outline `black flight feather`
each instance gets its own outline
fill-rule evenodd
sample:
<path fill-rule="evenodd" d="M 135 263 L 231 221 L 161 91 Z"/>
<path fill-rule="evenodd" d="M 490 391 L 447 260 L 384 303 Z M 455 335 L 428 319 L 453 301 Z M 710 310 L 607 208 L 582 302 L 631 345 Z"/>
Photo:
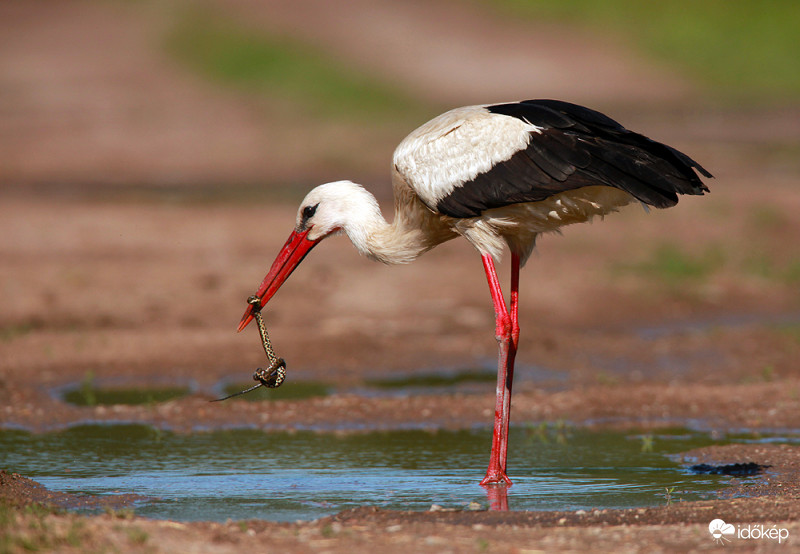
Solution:
<path fill-rule="evenodd" d="M 454 217 L 476 217 L 486 210 L 516 203 L 540 201 L 559 193 L 587 186 L 604 185 L 622 189 L 646 204 L 659 208 L 671 207 L 678 202 L 678 194 L 700 195 L 709 190 L 695 171 L 708 178 L 713 176 L 689 156 L 669 146 L 652 140 L 645 136 L 628 130 L 614 120 L 597 111 L 567 102 L 552 100 L 529 100 L 524 102 L 487 106 L 487 110 L 494 114 L 515 117 L 540 128 L 542 132 L 532 132 L 528 146 L 473 179 L 458 186 L 447 196 L 439 201 L 436 207 L 439 212 Z"/>

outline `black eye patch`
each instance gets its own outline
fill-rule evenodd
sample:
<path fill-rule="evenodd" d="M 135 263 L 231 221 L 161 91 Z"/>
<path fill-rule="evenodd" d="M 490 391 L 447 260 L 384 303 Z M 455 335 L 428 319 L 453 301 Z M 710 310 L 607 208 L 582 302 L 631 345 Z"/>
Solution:
<path fill-rule="evenodd" d="M 312 206 L 306 206 L 302 211 L 302 219 L 304 224 L 308 219 L 314 216 L 315 213 L 319 204 Z"/>

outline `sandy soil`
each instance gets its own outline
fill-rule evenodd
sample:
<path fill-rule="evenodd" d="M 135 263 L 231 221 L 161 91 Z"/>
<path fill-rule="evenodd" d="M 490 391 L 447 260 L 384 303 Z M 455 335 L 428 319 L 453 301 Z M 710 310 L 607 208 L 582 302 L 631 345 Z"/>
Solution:
<path fill-rule="evenodd" d="M 162 55 L 153 36 L 152 12 L 114 3 L 63 2 L 49 7 L 48 18 L 24 1 L 0 5 L 0 95 L 0 164 L 7 184 L 0 193 L 0 426 L 45 431 L 85 421 L 138 421 L 179 431 L 237 425 L 277 429 L 396 428 L 410 423 L 451 429 L 491 423 L 492 395 L 448 395 L 370 399 L 346 394 L 284 403 L 272 411 L 248 402 L 208 403 L 221 379 L 245 381 L 264 358 L 254 329 L 234 333 L 242 309 L 293 224 L 295 206 L 261 201 L 251 204 L 215 188 L 219 202 L 199 201 L 188 183 L 271 181 L 324 173 L 324 163 L 300 168 L 302 156 L 314 159 L 315 149 L 297 149 L 299 138 L 317 129 L 301 119 L 293 128 L 252 99 L 200 83 Z M 697 93 L 680 79 L 627 56 L 614 43 L 576 40 L 560 51 L 557 28 L 534 33 L 471 8 L 458 12 L 459 25 L 438 26 L 476 74 L 509 52 L 543 52 L 543 69 L 514 84 L 513 66 L 492 68 L 494 76 L 467 94 L 513 97 L 536 87 L 531 96 L 567 96 L 597 105 L 629 102 L 625 123 L 689 151 L 716 175 L 709 197 L 684 199 L 676 209 L 648 214 L 635 209 L 543 239 L 522 277 L 521 342 L 512 420 L 517 424 L 564 420 L 576 425 L 648 427 L 683 425 L 710 431 L 799 429 L 800 425 L 800 300 L 795 237 L 800 236 L 797 108 L 743 111 L 692 103 Z M 796 447 L 740 445 L 685 454 L 712 463 L 753 462 L 771 466 L 768 475 L 739 499 L 735 482 L 728 498 L 638 510 L 601 510 L 587 513 L 467 512 L 396 513 L 365 507 L 311 523 L 281 524 L 260 521 L 188 524 L 138 519 L 122 509 L 130 499 L 111 498 L 107 515 L 88 517 L 30 509 L 30 502 L 65 506 L 96 500 L 67 498 L 0 467 L 0 496 L 13 508 L 1 522 L 12 552 L 30 542 L 43 550 L 76 551 L 226 552 L 268 548 L 294 552 L 363 550 L 366 546 L 394 551 L 682 551 L 714 548 L 707 526 L 712 518 L 788 528 L 793 542 L 798 534 L 798 453 Z M 356 384 L 373 377 L 490 367 L 495 353 L 491 307 L 478 256 L 461 240 L 442 246 L 407 267 L 384 268 L 359 257 L 341 237 L 315 249 L 265 312 L 276 349 L 289 362 L 289 379 Z M 459 91 L 474 77 L 441 73 L 397 53 L 410 22 L 419 20 L 423 4 L 370 3 L 373 26 L 349 24 L 365 7 L 329 14 L 324 3 L 257 3 L 232 0 L 225 5 L 250 21 L 298 31 L 374 73 L 397 67 L 396 76 L 431 101 L 459 103 Z M 192 396 L 153 406 L 70 406 L 50 394 L 54 388 L 79 382 L 90 373 L 101 384 L 197 384 Z M 654 253 L 665 244 L 675 245 L 710 268 L 688 277 L 653 267 Z M 556 53 L 573 63 L 609 68 L 604 85 L 590 91 L 569 80 L 582 66 L 561 75 Z M 178 184 L 183 193 L 135 197 L 118 192 L 121 183 Z M 436 3 L 433 17 L 414 31 L 421 49 L 452 4 Z M 382 159 L 365 162 L 360 174 L 372 175 L 387 163 L 395 138 L 381 134 Z M 728 546 L 769 551 L 787 548 L 768 541 L 741 541 Z M 464 36 L 480 26 L 487 38 L 471 46 Z M 372 46 L 359 51 L 356 37 Z M 289 141 L 275 140 L 286 129 Z M 344 29 L 362 29 L 358 38 Z"/>

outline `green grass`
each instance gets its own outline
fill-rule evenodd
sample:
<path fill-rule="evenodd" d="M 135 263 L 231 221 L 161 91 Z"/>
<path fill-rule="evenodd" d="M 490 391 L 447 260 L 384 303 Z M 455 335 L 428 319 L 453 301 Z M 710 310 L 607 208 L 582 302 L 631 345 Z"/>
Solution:
<path fill-rule="evenodd" d="M 800 344 L 800 323 L 792 323 L 788 324 L 784 324 L 778 325 L 776 327 L 780 333 L 792 338 L 795 340 L 797 344 Z"/>
<path fill-rule="evenodd" d="M 774 204 L 756 204 L 752 206 L 748 215 L 748 224 L 752 227 L 754 232 L 779 232 L 785 229 L 791 223 L 791 219 L 785 212 L 780 210 Z"/>
<path fill-rule="evenodd" d="M 10 342 L 18 338 L 26 336 L 35 330 L 37 326 L 32 323 L 21 323 L 19 324 L 10 324 L 0 328 L 0 341 L 5 342 Z"/>
<path fill-rule="evenodd" d="M 83 522 L 76 516 L 70 516 L 69 526 L 56 526 L 48 519 L 53 515 L 64 515 L 63 510 L 42 504 L 32 503 L 22 507 L 14 506 L 4 499 L 0 499 L 0 554 L 22 552 L 51 551 L 60 551 L 68 547 L 79 547 L 87 541 L 87 534 Z"/>
<path fill-rule="evenodd" d="M 147 542 L 149 538 L 149 534 L 145 531 L 138 527 L 130 527 L 125 530 L 126 533 L 130 542 L 136 545 L 143 545 Z"/>
<path fill-rule="evenodd" d="M 690 281 L 702 281 L 723 267 L 725 263 L 725 256 L 720 247 L 711 246 L 699 254 L 691 254 L 674 244 L 662 244 L 653 250 L 649 259 L 619 266 L 614 270 L 629 273 L 640 274 L 672 284 L 680 284 Z"/>
<path fill-rule="evenodd" d="M 621 275 L 634 275 L 672 287 L 705 282 L 714 275 L 725 269 L 733 270 L 745 278 L 758 278 L 778 286 L 796 287 L 800 282 L 800 257 L 794 255 L 788 259 L 778 259 L 767 250 L 754 250 L 748 255 L 740 256 L 726 248 L 724 244 L 709 244 L 704 249 L 696 251 L 671 243 L 665 243 L 655 247 L 643 260 L 614 264 L 610 269 L 612 276 Z"/>
<path fill-rule="evenodd" d="M 743 271 L 751 275 L 773 282 L 792 286 L 800 284 L 800 257 L 793 257 L 788 260 L 780 262 L 776 261 L 765 252 L 758 252 L 749 256 L 743 260 L 742 267 Z"/>
<path fill-rule="evenodd" d="M 209 78 L 225 84 L 237 86 L 252 92 L 271 93 L 278 97 L 291 99 L 313 115 L 349 118 L 396 118 L 429 111 L 410 96 L 324 52 L 290 36 L 278 36 L 242 24 L 213 12 L 197 8 L 183 13 L 167 35 L 165 44 L 168 52 L 186 65 Z"/>
<path fill-rule="evenodd" d="M 711 92 L 721 97 L 736 100 L 788 100 L 800 97 L 800 3 L 795 0 L 767 0 L 760 2 L 732 0 L 673 0 L 666 2 L 638 0 L 502 0 L 491 4 L 511 13 L 533 19 L 565 22 L 586 27 L 599 33 L 619 36 L 635 47 L 679 69 L 709 87 Z"/>

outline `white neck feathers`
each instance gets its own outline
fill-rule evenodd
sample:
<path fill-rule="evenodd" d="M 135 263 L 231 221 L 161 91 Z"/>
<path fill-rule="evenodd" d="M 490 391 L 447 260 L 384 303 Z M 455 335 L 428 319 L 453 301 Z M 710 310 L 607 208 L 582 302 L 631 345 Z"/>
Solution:
<path fill-rule="evenodd" d="M 392 223 L 388 223 L 381 213 L 380 209 L 374 198 L 370 194 L 371 202 L 363 204 L 362 209 L 352 212 L 352 216 L 342 229 L 360 253 L 374 260 L 387 264 L 399 264 L 410 263 L 422 254 L 443 240 L 432 241 L 430 236 L 425 233 L 425 229 L 415 226 L 406 212 L 395 211 L 395 217 Z"/>
<path fill-rule="evenodd" d="M 374 196 L 359 185 L 348 181 L 339 181 L 318 186 L 305 197 L 297 216 L 297 229 L 310 225 L 309 239 L 319 240 L 331 234 L 345 233 L 359 252 L 372 259 L 388 264 L 409 263 L 428 250 L 457 235 L 442 222 L 441 218 L 426 208 L 408 188 L 396 194 L 395 218 L 391 224 L 386 221 Z M 314 215 L 307 215 L 309 211 Z"/>

